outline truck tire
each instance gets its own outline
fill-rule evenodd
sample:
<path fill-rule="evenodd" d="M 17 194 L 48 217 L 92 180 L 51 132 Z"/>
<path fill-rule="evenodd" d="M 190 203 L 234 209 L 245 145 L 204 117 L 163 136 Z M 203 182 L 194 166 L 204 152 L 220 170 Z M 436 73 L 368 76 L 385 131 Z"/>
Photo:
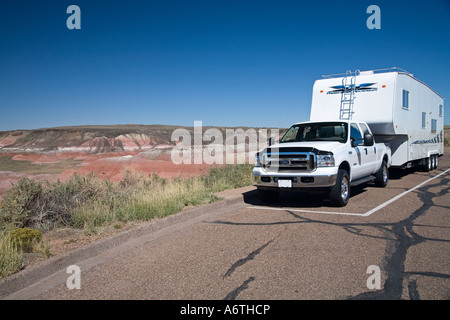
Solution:
<path fill-rule="evenodd" d="M 438 161 L 438 155 L 434 155 L 432 156 L 433 158 L 433 170 L 436 169 L 437 169 Z"/>
<path fill-rule="evenodd" d="M 425 164 L 424 168 L 426 172 L 428 172 L 432 170 L 432 161 L 431 156 L 425 159 Z"/>
<path fill-rule="evenodd" d="M 380 187 L 384 187 L 383 188 L 387 186 L 389 178 L 389 172 L 386 161 L 384 159 L 380 168 L 376 174 L 375 182 L 376 186 Z"/>
<path fill-rule="evenodd" d="M 331 189 L 329 195 L 330 200 L 333 205 L 340 207 L 346 206 L 349 200 L 350 196 L 350 181 L 349 176 L 347 171 L 343 169 L 339 169 L 335 185 Z"/>
<path fill-rule="evenodd" d="M 258 198 L 264 203 L 271 203 L 276 202 L 277 198 L 278 200 L 279 192 L 275 190 L 259 189 L 258 187 L 257 192 Z"/>

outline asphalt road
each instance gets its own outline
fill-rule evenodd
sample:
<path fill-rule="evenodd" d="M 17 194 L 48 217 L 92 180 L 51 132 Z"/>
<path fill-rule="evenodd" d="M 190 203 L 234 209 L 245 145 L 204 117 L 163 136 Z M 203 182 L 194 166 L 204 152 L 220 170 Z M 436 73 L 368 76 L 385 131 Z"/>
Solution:
<path fill-rule="evenodd" d="M 290 193 L 282 196 L 277 205 L 264 205 L 257 200 L 253 187 L 241 189 L 237 197 L 230 197 L 227 201 L 184 212 L 129 233 L 124 237 L 111 240 L 77 252 L 66 259 L 56 258 L 33 273 L 29 271 L 15 276 L 11 281 L 0 284 L 0 296 L 4 299 L 212 299 L 224 300 L 247 299 L 268 300 L 325 299 L 417 299 L 450 300 L 450 170 L 450 153 L 440 159 L 439 167 L 430 172 L 408 170 L 392 172 L 387 188 L 378 188 L 372 185 L 353 188 L 349 204 L 343 208 L 332 207 L 321 195 L 295 194 Z M 72 275 L 66 272 L 69 264 L 80 267 L 80 289 L 68 290 L 67 279 Z"/>

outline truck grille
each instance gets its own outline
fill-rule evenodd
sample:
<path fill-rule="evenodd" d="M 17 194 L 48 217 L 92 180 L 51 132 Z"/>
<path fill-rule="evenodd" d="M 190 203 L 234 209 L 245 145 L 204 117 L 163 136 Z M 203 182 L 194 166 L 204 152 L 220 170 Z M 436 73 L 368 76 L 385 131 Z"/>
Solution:
<path fill-rule="evenodd" d="M 311 152 L 303 152 L 292 150 L 283 150 L 281 147 L 278 152 L 270 150 L 264 154 L 263 162 L 263 166 L 267 171 L 278 172 L 312 172 L 315 168 L 315 154 Z"/>

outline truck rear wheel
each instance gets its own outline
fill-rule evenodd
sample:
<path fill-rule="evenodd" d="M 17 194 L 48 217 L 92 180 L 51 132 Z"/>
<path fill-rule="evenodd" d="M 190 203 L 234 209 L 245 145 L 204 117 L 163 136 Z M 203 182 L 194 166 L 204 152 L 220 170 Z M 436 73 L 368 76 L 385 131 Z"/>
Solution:
<path fill-rule="evenodd" d="M 275 190 L 259 189 L 258 187 L 257 192 L 258 197 L 262 202 L 266 203 L 270 203 L 274 202 L 278 199 L 279 193 L 279 192 Z"/>
<path fill-rule="evenodd" d="M 343 169 L 339 169 L 335 185 L 331 189 L 329 195 L 330 200 L 333 205 L 341 207 L 346 206 L 349 200 L 350 196 L 350 182 L 348 172 Z"/>
<path fill-rule="evenodd" d="M 376 186 L 381 187 L 385 187 L 387 186 L 389 177 L 389 173 L 386 161 L 384 159 L 381 166 L 381 167 L 377 173 L 376 175 L 375 182 Z"/>

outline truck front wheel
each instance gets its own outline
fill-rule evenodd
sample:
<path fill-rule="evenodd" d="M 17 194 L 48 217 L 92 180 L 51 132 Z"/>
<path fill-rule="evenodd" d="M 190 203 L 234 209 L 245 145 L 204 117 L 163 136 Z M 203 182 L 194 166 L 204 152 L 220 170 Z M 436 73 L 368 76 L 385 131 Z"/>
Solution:
<path fill-rule="evenodd" d="M 386 161 L 384 159 L 381 166 L 381 167 L 377 173 L 376 175 L 375 182 L 376 186 L 381 187 L 385 187 L 387 186 L 389 177 L 389 173 Z"/>
<path fill-rule="evenodd" d="M 339 169 L 335 185 L 331 189 L 329 195 L 330 200 L 333 205 L 341 207 L 346 206 L 349 200 L 350 196 L 350 182 L 348 172 L 343 169 Z"/>

